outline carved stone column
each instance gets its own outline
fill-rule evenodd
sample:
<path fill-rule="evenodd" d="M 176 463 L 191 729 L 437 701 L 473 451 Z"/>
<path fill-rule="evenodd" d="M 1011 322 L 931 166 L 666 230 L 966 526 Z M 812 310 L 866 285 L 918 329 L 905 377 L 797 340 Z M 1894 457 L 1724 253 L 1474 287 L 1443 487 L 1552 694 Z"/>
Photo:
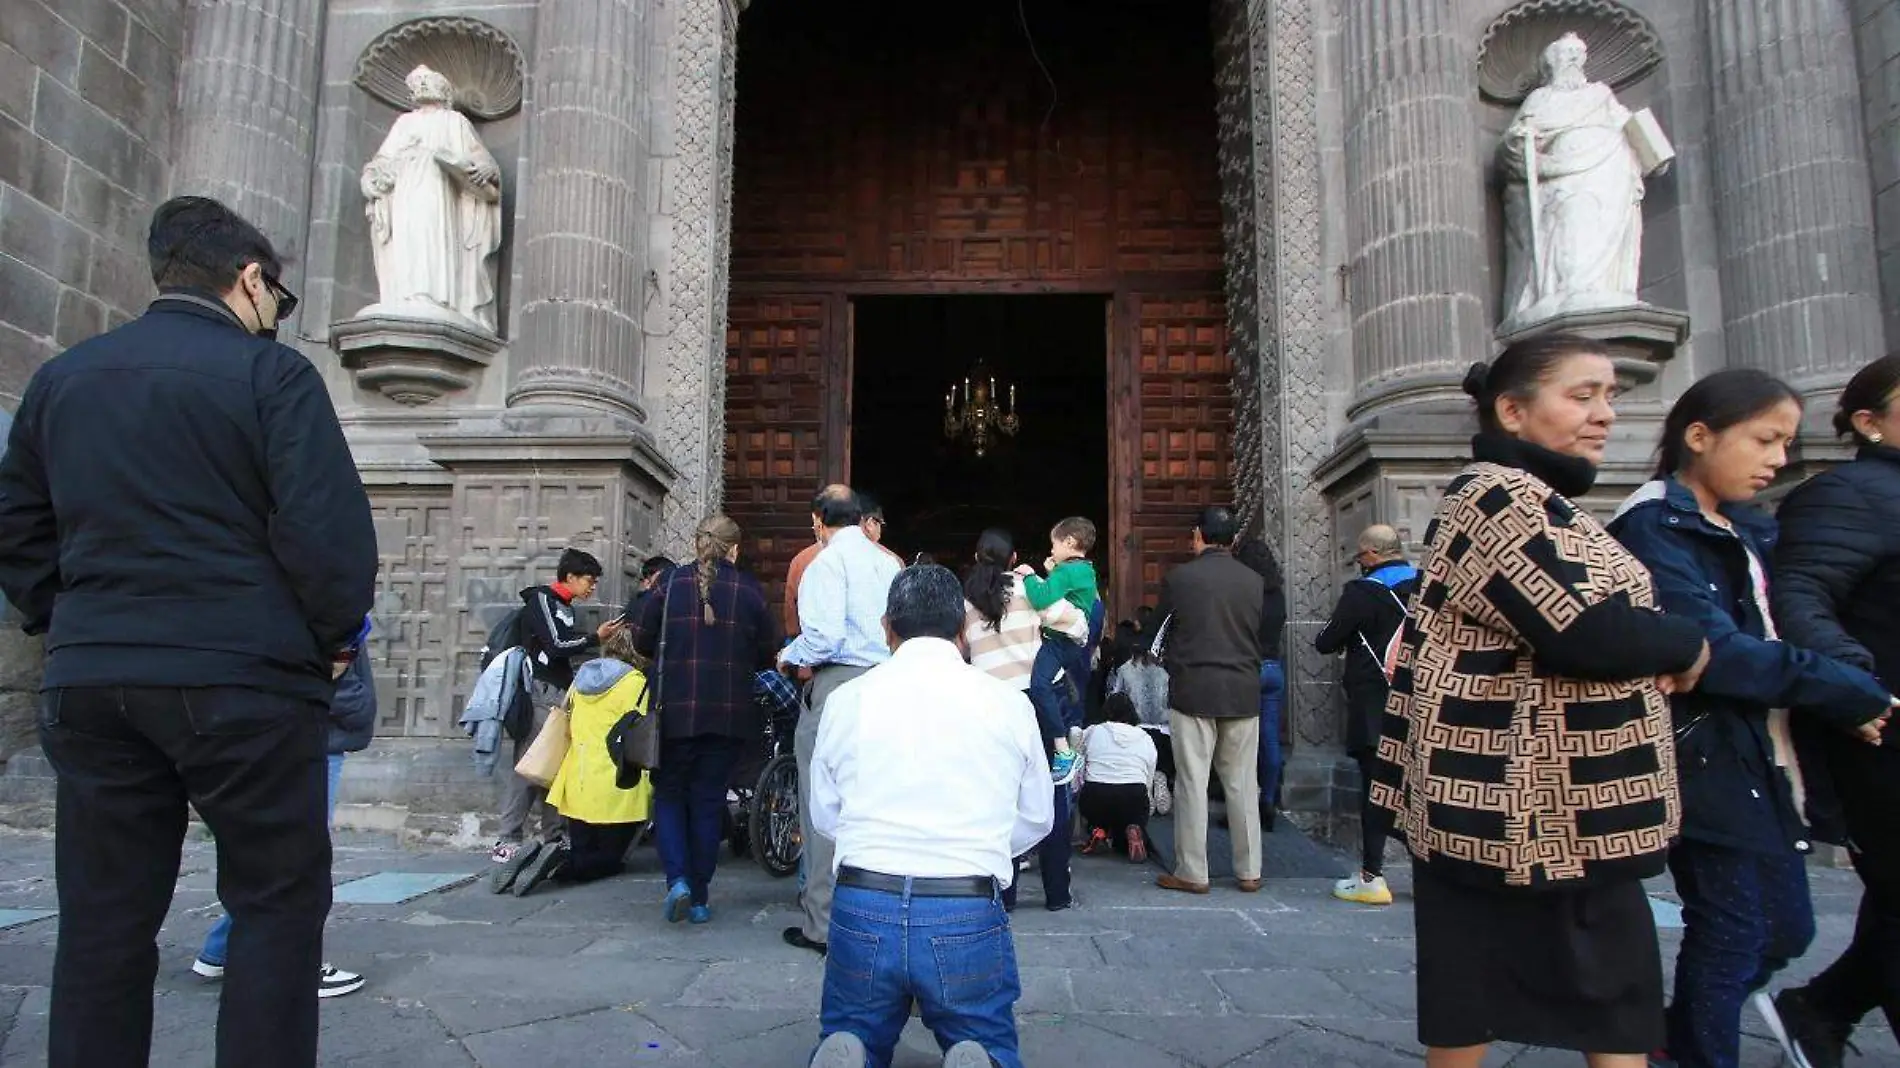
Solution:
<path fill-rule="evenodd" d="M 194 0 L 190 7 L 186 48 L 180 71 L 178 141 L 171 186 L 174 194 L 212 195 L 259 226 L 289 262 L 287 284 L 300 289 L 302 254 L 307 234 L 325 0 Z"/>
<path fill-rule="evenodd" d="M 1347 295 L 1350 304 L 1354 381 L 1351 415 L 1355 419 L 1390 403 L 1452 393 L 1467 364 L 1490 353 L 1484 284 L 1484 182 L 1472 111 L 1473 59 L 1450 0 L 1384 0 L 1342 4 L 1346 200 L 1350 253 Z"/>
<path fill-rule="evenodd" d="M 646 175 L 645 83 L 638 65 L 646 55 L 645 21 L 650 5 L 641 0 L 542 0 L 537 13 L 532 79 L 534 88 L 530 157 L 532 172 L 519 249 L 524 293 L 508 404 L 586 408 L 646 420 L 640 403 L 642 354 L 641 310 L 647 271 L 648 218 L 640 184 Z"/>
<path fill-rule="evenodd" d="M 1786 378 L 1810 396 L 1829 394 L 1861 366 L 1885 353 L 1870 184 L 1849 14 L 1845 0 L 1703 0 L 1710 54 L 1716 228 L 1726 349 L 1731 365 L 1761 368 Z M 1811 414 L 1825 416 L 1832 404 L 1809 405 Z"/>

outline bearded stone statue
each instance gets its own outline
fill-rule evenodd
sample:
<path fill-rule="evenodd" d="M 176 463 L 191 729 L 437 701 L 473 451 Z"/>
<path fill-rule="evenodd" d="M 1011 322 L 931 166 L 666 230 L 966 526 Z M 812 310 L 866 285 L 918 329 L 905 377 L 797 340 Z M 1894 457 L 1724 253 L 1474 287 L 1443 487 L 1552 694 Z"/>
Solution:
<path fill-rule="evenodd" d="M 1543 82 L 1524 102 L 1499 146 L 1499 162 L 1507 182 L 1504 196 L 1506 272 L 1503 333 L 1510 333 L 1563 314 L 1637 305 L 1645 176 L 1663 173 L 1674 154 L 1647 110 L 1633 114 L 1619 102 L 1610 87 L 1585 76 L 1587 49 L 1584 40 L 1569 33 L 1546 47 L 1541 59 Z"/>

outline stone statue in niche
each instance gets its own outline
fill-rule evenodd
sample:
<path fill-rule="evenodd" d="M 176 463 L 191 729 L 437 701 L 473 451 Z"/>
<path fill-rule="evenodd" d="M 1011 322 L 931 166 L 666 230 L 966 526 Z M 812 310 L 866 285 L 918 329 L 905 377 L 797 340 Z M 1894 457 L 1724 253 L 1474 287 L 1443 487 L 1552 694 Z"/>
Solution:
<path fill-rule="evenodd" d="M 1575 34 L 1567 34 L 1545 48 L 1541 56 L 1542 83 L 1522 104 L 1499 147 L 1499 160 L 1507 184 L 1504 195 L 1506 275 L 1503 334 L 1513 333 L 1548 319 L 1574 313 L 1637 306 L 1645 177 L 1663 173 L 1675 154 L 1647 108 L 1634 114 L 1620 103 L 1609 86 L 1586 78 L 1587 44 Z"/>
<path fill-rule="evenodd" d="M 447 77 L 426 66 L 417 66 L 405 79 L 415 106 L 394 122 L 380 149 L 363 170 L 360 187 L 366 197 L 380 301 L 361 314 L 456 321 L 493 335 L 495 328 L 495 281 L 491 259 L 500 246 L 501 192 L 498 167 L 468 119 L 453 107 L 455 89 Z"/>

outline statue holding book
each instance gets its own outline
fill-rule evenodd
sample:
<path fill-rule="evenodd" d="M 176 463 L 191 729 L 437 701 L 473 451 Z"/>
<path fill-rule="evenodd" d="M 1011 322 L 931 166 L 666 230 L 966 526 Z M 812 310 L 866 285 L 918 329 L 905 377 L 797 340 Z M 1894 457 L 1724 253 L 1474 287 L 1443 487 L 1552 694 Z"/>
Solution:
<path fill-rule="evenodd" d="M 454 87 L 446 76 L 426 66 L 417 66 L 406 79 L 415 106 L 396 120 L 375 156 L 363 169 L 360 188 L 366 197 L 380 301 L 360 314 L 446 320 L 493 334 L 496 325 L 493 256 L 500 246 L 501 192 L 498 167 L 468 119 L 454 108 Z"/>
<path fill-rule="evenodd" d="M 1637 295 L 1645 177 L 1664 172 L 1675 154 L 1648 109 L 1633 113 L 1619 102 L 1610 87 L 1585 77 L 1587 49 L 1583 39 L 1569 33 L 1546 47 L 1541 60 L 1543 83 L 1525 100 L 1499 146 L 1499 160 L 1506 182 L 1504 197 L 1506 278 L 1501 334 L 1512 333 L 1561 314 L 1640 305 Z"/>

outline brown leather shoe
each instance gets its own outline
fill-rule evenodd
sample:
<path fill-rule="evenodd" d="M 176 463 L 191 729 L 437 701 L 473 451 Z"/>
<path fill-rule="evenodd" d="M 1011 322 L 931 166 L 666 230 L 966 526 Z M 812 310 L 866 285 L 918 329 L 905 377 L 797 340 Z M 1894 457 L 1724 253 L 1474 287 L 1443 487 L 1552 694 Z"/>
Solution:
<path fill-rule="evenodd" d="M 1156 881 L 1156 885 L 1164 889 L 1200 895 L 1206 895 L 1211 891 L 1208 883 L 1194 883 L 1178 878 L 1172 874 L 1161 874 Z"/>
<path fill-rule="evenodd" d="M 1262 886 L 1262 879 L 1252 879 L 1240 878 L 1236 883 L 1238 890 L 1244 893 L 1254 893 L 1259 891 Z"/>

